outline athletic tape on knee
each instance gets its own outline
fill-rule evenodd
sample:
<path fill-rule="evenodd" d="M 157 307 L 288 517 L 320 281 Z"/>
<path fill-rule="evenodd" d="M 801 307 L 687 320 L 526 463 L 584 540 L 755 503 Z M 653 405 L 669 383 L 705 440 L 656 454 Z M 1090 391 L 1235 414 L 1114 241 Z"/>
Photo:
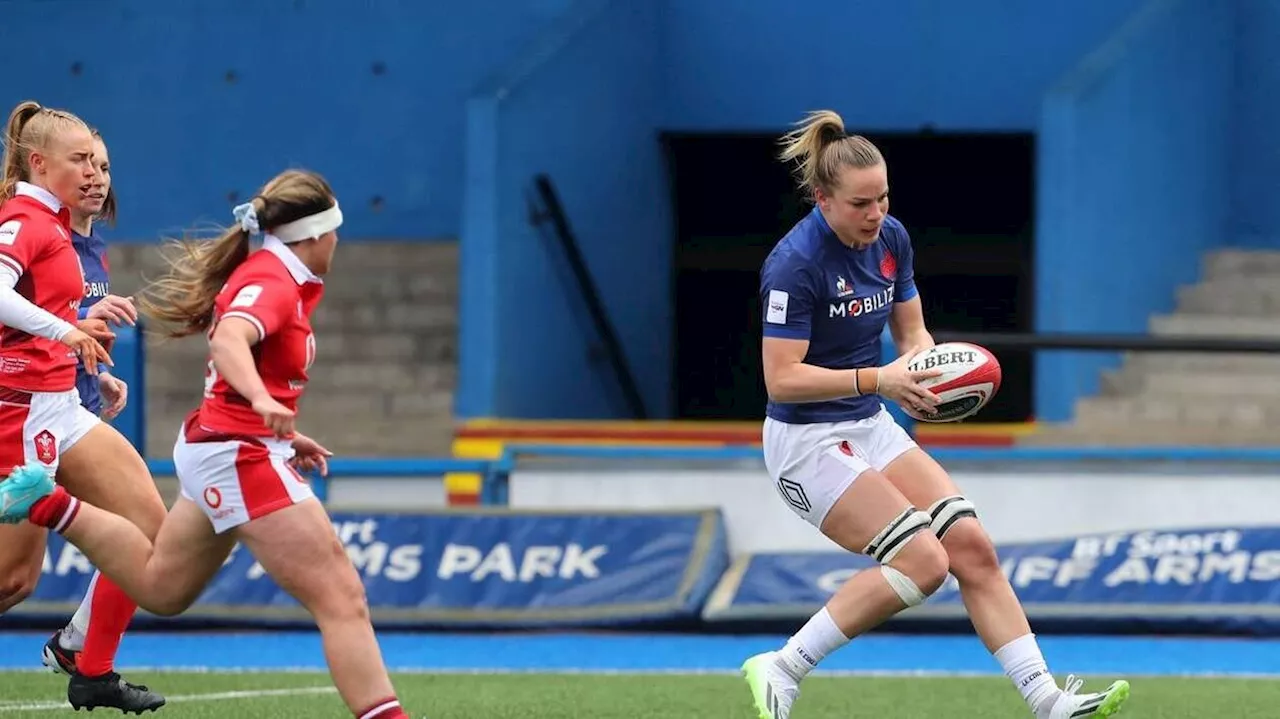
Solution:
<path fill-rule="evenodd" d="M 867 546 L 863 551 L 881 564 L 888 564 L 916 534 L 930 525 L 930 515 L 917 510 L 914 506 L 910 506 L 884 528 Z"/>
<path fill-rule="evenodd" d="M 960 495 L 955 495 L 938 500 L 929 508 L 930 522 L 931 528 L 940 541 L 956 522 L 965 517 L 977 518 L 976 507 L 970 500 Z"/>
<path fill-rule="evenodd" d="M 888 565 L 882 565 L 880 569 L 884 577 L 890 586 L 908 607 L 920 605 L 927 597 L 912 580 L 900 571 Z"/>

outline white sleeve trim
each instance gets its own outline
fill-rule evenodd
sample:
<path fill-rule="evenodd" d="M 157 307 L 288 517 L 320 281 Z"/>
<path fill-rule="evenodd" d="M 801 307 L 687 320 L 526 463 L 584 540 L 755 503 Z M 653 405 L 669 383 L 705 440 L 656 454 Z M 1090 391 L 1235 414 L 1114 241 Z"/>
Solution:
<path fill-rule="evenodd" d="M 249 313 L 237 311 L 231 311 L 223 314 L 219 321 L 231 317 L 237 317 L 252 323 L 257 330 L 259 335 L 258 340 L 260 342 L 265 339 L 267 333 L 264 326 L 260 320 Z"/>
<path fill-rule="evenodd" d="M 19 278 L 23 271 L 22 266 L 13 258 L 7 255 L 0 253 L 0 265 L 3 265 L 5 268 L 13 271 Z"/>
<path fill-rule="evenodd" d="M 0 261 L 0 325 L 16 329 L 34 335 L 58 341 L 64 337 L 76 327 L 28 301 L 15 290 L 20 275 L 9 262 Z M 9 259 L 0 254 L 0 258 Z"/>

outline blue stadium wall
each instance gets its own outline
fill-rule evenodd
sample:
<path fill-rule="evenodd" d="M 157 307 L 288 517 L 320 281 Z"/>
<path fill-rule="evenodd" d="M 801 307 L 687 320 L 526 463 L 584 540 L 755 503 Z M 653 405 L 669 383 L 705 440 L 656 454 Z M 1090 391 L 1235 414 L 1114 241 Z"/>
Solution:
<path fill-rule="evenodd" d="M 1276 139 L 1280 121 L 1280 48 L 1275 41 L 1280 35 L 1280 4 L 1269 0 L 1237 0 L 1237 57 L 1232 110 L 1233 116 L 1230 155 L 1231 162 L 1232 218 L 1228 226 L 1241 245 L 1280 249 L 1280 202 L 1276 202 L 1276 189 L 1280 184 L 1280 142 Z"/>
<path fill-rule="evenodd" d="M 1280 10 L 1265 0 L 1099 0 L 1028 3 L 1011 0 L 848 2 L 813 10 L 785 0 L 479 0 L 459 5 L 390 0 L 366 4 L 325 0 L 200 2 L 31 0 L 6 3 L 0 41 L 26 51 L 11 58 L 5 97 L 71 106 L 103 129 L 110 141 L 125 213 L 115 237 L 143 242 L 196 221 L 225 221 L 231 203 L 283 166 L 304 165 L 326 172 L 345 201 L 349 238 L 464 241 L 459 416 L 614 417 L 626 411 L 606 365 L 593 357 L 591 329 L 555 243 L 528 226 L 527 192 L 534 173 L 548 173 L 556 183 L 643 391 L 659 417 L 671 411 L 669 259 L 672 221 L 657 135 L 661 129 L 775 131 L 818 105 L 836 108 L 858 130 L 1037 130 L 1041 138 L 1037 324 L 1042 331 L 1139 331 L 1150 313 L 1170 310 L 1177 284 L 1194 280 L 1202 250 L 1225 244 L 1270 245 L 1280 234 L 1280 206 L 1269 200 L 1280 165 L 1272 130 L 1280 119 L 1280 51 L 1268 40 L 1280 32 Z M 1095 390 L 1097 371 L 1116 358 L 1055 353 L 1042 357 L 1036 409 L 1042 419 L 1064 419 L 1077 395 Z M 33 32 L 52 27 L 74 41 L 61 45 L 29 43 Z"/>

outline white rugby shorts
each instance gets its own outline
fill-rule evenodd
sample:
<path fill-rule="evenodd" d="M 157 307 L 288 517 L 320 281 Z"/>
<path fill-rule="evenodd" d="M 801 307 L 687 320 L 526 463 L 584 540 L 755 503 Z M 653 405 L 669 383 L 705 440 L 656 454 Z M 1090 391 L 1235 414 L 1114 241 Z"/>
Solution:
<path fill-rule="evenodd" d="M 174 446 L 175 469 L 180 483 L 182 496 L 198 505 L 209 518 L 216 533 L 220 534 L 258 518 L 314 497 L 310 483 L 287 463 L 295 454 L 290 441 L 273 438 L 236 438 L 200 437 L 200 431 L 190 432 L 185 425 Z"/>
<path fill-rule="evenodd" d="M 820 530 L 826 514 L 858 476 L 869 469 L 881 471 L 896 458 L 918 445 L 882 406 L 878 413 L 866 419 L 842 422 L 789 424 L 766 417 L 763 428 L 763 451 L 766 468 L 776 491 L 793 511 Z"/>
<path fill-rule="evenodd" d="M 29 392 L 0 387 L 0 474 L 6 474 L 14 467 L 32 461 L 39 461 L 56 474 L 62 455 L 102 421 L 81 405 L 78 389 L 56 392 Z"/>

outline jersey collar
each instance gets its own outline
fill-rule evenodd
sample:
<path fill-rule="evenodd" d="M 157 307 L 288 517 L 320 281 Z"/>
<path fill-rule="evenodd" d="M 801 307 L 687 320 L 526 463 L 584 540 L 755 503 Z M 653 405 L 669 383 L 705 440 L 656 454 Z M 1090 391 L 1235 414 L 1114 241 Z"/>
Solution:
<path fill-rule="evenodd" d="M 263 249 L 269 251 L 280 259 L 297 284 L 302 285 L 308 282 L 322 283 L 322 279 L 307 268 L 300 258 L 288 248 L 286 244 L 278 238 L 269 234 L 265 234 L 263 242 Z"/>
<path fill-rule="evenodd" d="M 46 207 L 55 215 L 59 214 L 63 208 L 62 204 L 55 195 L 43 188 L 23 181 L 18 181 L 15 187 L 15 196 L 25 196 L 36 200 Z"/>
<path fill-rule="evenodd" d="M 831 228 L 821 211 L 819 207 L 815 204 L 811 213 L 821 232 L 834 238 L 835 234 Z"/>

